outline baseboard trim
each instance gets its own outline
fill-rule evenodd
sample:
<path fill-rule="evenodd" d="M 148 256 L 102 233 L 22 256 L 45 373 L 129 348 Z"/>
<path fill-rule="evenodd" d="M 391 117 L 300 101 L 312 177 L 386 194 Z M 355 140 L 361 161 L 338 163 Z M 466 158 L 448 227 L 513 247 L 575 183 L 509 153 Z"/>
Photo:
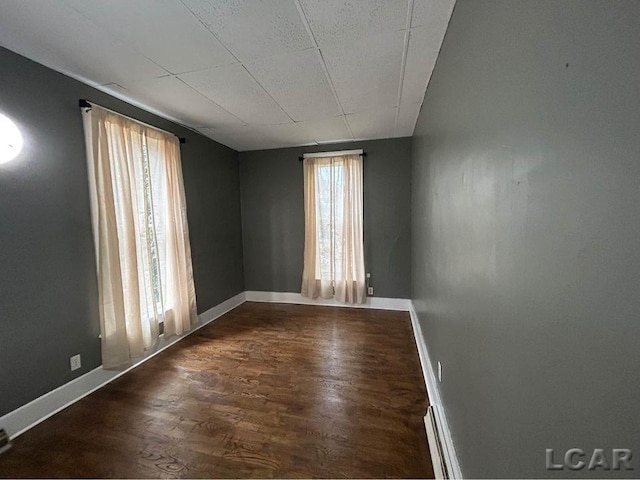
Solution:
<path fill-rule="evenodd" d="M 314 300 L 303 297 L 298 293 L 245 291 L 227 300 L 199 315 L 199 324 L 185 335 L 171 337 L 167 340 L 161 336 L 158 347 L 122 370 L 107 370 L 100 366 L 68 382 L 1 417 L 0 426 L 5 429 L 10 438 L 13 439 L 69 406 L 118 378 L 226 313 L 246 301 L 283 303 L 392 310 L 412 312 L 412 302 L 408 299 L 368 297 L 367 302 L 361 305 L 349 305 L 330 300 L 320 299 Z M 412 322 L 415 311 L 412 315 Z"/>
<path fill-rule="evenodd" d="M 158 347 L 122 370 L 106 370 L 101 366 L 49 392 L 5 415 L 0 418 L 0 426 L 6 430 L 10 438 L 13 439 L 50 417 L 140 365 L 169 347 L 233 309 L 245 302 L 246 298 L 244 291 L 199 315 L 199 324 L 184 335 L 171 337 L 167 340 L 161 336 Z"/>
<path fill-rule="evenodd" d="M 441 443 L 443 455 L 449 478 L 462 479 L 462 473 L 456 453 L 447 418 L 440 394 L 438 383 L 429 356 L 427 346 L 422 333 L 416 310 L 412 301 L 409 310 L 415 339 L 418 351 L 428 396 L 432 407 L 435 421 L 441 436 Z"/>
<path fill-rule="evenodd" d="M 304 297 L 299 293 L 287 292 L 246 291 L 246 300 L 253 302 L 288 303 L 292 304 L 313 305 L 329 306 L 353 308 L 363 308 L 405 311 L 410 311 L 411 305 L 411 300 L 398 298 L 368 297 L 366 303 L 362 304 L 344 304 L 332 299 L 312 299 Z"/>

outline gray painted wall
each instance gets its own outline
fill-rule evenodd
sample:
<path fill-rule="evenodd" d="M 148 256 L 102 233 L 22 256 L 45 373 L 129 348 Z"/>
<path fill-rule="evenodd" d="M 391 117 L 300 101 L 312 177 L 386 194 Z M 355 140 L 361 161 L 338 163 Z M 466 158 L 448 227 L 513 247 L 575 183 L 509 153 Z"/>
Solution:
<path fill-rule="evenodd" d="M 465 476 L 470 477 L 613 477 L 638 475 L 640 451 L 640 354 L 640 284 L 640 3 L 632 1 L 572 1 L 458 0 L 418 121 L 413 149 L 412 252 L 413 292 L 432 362 L 443 362 L 442 395 Z M 569 448 L 631 448 L 635 454 L 635 472 L 548 472 L 545 468 L 545 448 L 564 453 Z"/>
<path fill-rule="evenodd" d="M 238 153 L 206 138 L 125 103 L 0 47 L 0 111 L 17 121 L 25 140 L 24 150 L 16 160 L 0 167 L 0 416 L 99 365 L 100 351 L 96 277 L 91 225 L 83 131 L 78 99 L 84 98 L 185 137 L 182 154 L 198 310 L 202 312 L 243 290 L 238 164 Z M 82 355 L 83 368 L 72 373 L 69 369 L 69 357 L 77 353 Z"/>
<path fill-rule="evenodd" d="M 328 145 L 244 152 L 240 152 L 240 165 L 245 285 L 247 290 L 286 292 L 300 292 L 303 264 L 304 242 L 304 187 L 302 163 L 297 160 L 303 153 L 363 148 L 367 154 L 364 163 L 364 214 L 365 268 L 372 274 L 371 283 L 374 288 L 374 297 L 410 298 L 410 184 L 411 138 L 399 138 Z"/>

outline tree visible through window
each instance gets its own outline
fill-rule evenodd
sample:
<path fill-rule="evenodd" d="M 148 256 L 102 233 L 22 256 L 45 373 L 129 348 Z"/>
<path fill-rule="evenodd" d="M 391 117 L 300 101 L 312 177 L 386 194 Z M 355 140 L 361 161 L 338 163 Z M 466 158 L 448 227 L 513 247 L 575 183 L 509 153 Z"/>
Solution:
<path fill-rule="evenodd" d="M 335 165 L 319 165 L 317 169 L 316 182 L 317 208 L 316 215 L 318 232 L 318 249 L 316 273 L 316 279 L 330 278 L 334 281 L 344 279 L 344 272 L 341 267 L 343 264 L 342 237 L 344 233 L 344 197 L 334 193 L 344 189 L 344 166 L 337 164 Z"/>
<path fill-rule="evenodd" d="M 160 252 L 159 243 L 164 244 L 164 232 L 160 229 L 156 228 L 155 212 L 164 210 L 156 208 L 161 204 L 167 205 L 164 197 L 165 191 L 161 182 L 156 181 L 152 186 L 152 179 L 148 147 L 146 140 L 142 145 L 143 176 L 144 182 L 144 198 L 146 214 L 147 242 L 147 247 L 149 251 L 150 265 L 151 270 L 150 275 L 152 283 L 153 299 L 153 307 L 158 314 L 159 321 L 163 322 L 163 301 L 161 277 L 161 270 L 166 270 L 161 267 L 162 258 Z M 154 193 L 157 198 L 157 202 L 154 209 Z M 153 315 L 152 311 L 147 313 Z"/>
<path fill-rule="evenodd" d="M 356 154 L 304 158 L 305 192 L 305 263 L 303 277 L 302 294 L 311 298 L 335 298 L 348 303 L 362 303 L 365 298 L 364 258 L 363 251 L 362 158 Z"/>

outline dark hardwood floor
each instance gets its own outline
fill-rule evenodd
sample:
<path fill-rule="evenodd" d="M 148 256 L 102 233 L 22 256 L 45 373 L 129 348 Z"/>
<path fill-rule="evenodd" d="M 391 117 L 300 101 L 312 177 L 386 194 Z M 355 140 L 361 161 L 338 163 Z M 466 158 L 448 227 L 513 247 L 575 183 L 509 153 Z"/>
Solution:
<path fill-rule="evenodd" d="M 107 477 L 134 478 L 257 477 L 263 478 L 304 477 L 342 478 L 433 477 L 423 421 L 428 402 L 408 313 L 404 312 L 275 304 L 245 303 L 142 365 L 18 437 L 10 451 L 0 457 L 0 477 Z"/>

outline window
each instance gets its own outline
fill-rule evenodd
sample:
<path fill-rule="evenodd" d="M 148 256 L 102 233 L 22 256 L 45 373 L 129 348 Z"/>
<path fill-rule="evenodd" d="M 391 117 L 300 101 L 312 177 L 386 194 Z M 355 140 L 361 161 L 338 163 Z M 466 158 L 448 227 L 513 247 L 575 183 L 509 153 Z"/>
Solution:
<path fill-rule="evenodd" d="M 149 280 L 148 285 L 145 285 L 145 293 L 149 296 L 145 300 L 143 314 L 150 318 L 157 317 L 159 322 L 163 322 L 165 311 L 170 309 L 170 305 L 165 304 L 161 278 L 166 277 L 166 243 L 165 239 L 166 221 L 166 214 L 169 208 L 166 189 L 165 171 L 161 167 L 162 159 L 158 152 L 154 141 L 147 138 L 141 138 L 142 147 L 141 156 L 143 180 L 141 183 L 143 187 L 142 193 L 144 200 L 145 212 L 146 246 L 148 261 L 143 263 L 145 278 Z"/>
<path fill-rule="evenodd" d="M 103 366 L 110 367 L 121 365 L 156 345 L 162 322 L 165 335 L 178 334 L 188 331 L 197 318 L 179 144 L 178 137 L 94 105 L 93 105 L 83 110 L 91 197 L 99 292 Z"/>
<path fill-rule="evenodd" d="M 363 250 L 362 158 L 358 152 L 337 152 L 304 159 L 305 193 L 305 252 L 302 295 L 312 298 L 333 298 L 346 303 L 363 303 L 365 299 L 364 255 Z"/>

